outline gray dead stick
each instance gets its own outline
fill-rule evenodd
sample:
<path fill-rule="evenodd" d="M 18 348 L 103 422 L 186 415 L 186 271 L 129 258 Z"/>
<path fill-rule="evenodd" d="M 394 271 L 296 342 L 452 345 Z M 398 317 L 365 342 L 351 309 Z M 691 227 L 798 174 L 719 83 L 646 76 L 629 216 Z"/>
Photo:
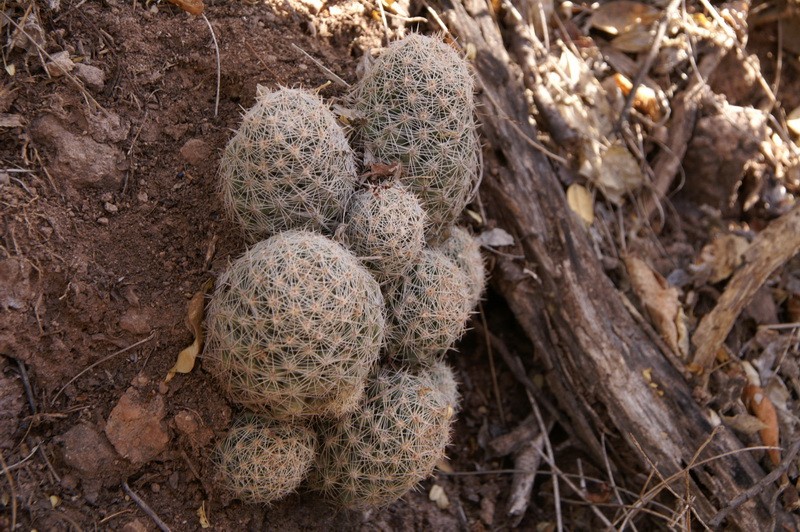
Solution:
<path fill-rule="evenodd" d="M 744 263 L 735 273 L 713 310 L 703 317 L 692 338 L 692 342 L 696 349 L 693 361 L 695 365 L 707 369 L 713 364 L 715 357 L 731 330 L 736 319 L 758 290 L 775 270 L 787 262 L 800 251 L 800 204 L 773 222 L 757 236 L 744 255 Z"/>
<path fill-rule="evenodd" d="M 514 453 L 514 469 L 520 472 L 515 473 L 512 482 L 507 514 L 511 521 L 511 525 L 515 527 L 521 522 L 528 508 L 537 471 L 540 465 L 544 451 L 546 435 L 540 434 L 533 439 L 528 441 Z"/>
<path fill-rule="evenodd" d="M 144 513 L 148 515 L 151 519 L 162 532 L 171 532 L 169 526 L 163 521 L 157 515 L 143 499 L 130 488 L 126 481 L 122 485 L 123 490 L 140 508 Z"/>

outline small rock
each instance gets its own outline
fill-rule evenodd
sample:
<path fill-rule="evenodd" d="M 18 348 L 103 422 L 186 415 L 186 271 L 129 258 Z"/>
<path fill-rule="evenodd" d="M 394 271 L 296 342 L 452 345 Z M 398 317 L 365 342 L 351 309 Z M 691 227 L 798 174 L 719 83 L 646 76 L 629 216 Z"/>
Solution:
<path fill-rule="evenodd" d="M 70 58 L 70 55 L 68 51 L 63 51 L 51 55 L 51 60 L 46 65 L 47 72 L 53 77 L 57 78 L 62 76 L 66 73 L 70 72 L 74 69 L 75 65 Z"/>
<path fill-rule="evenodd" d="M 137 199 L 142 203 L 146 203 L 148 200 L 148 196 L 146 192 L 141 192 L 137 194 Z"/>
<path fill-rule="evenodd" d="M 139 308 L 130 308 L 119 318 L 119 324 L 120 328 L 128 332 L 139 335 L 150 333 L 151 328 L 148 322 L 148 317 L 144 311 Z"/>
<path fill-rule="evenodd" d="M 23 311 L 27 309 L 35 294 L 35 290 L 31 283 L 31 276 L 32 272 L 31 267 L 27 262 L 13 258 L 7 258 L 5 259 L 0 259 L 0 310 L 6 310 L 10 309 Z"/>
<path fill-rule="evenodd" d="M 130 473 L 130 465 L 119 457 L 104 435 L 91 425 L 80 424 L 73 427 L 63 435 L 55 439 L 63 445 L 63 458 L 65 463 L 76 472 L 81 479 L 84 495 L 90 502 L 95 501 L 99 495 L 99 491 L 102 486 L 109 486 L 117 484 Z M 65 474 L 61 481 L 67 481 L 67 486 L 77 486 L 75 479 L 68 479 Z"/>
<path fill-rule="evenodd" d="M 106 203 L 114 201 L 113 200 L 113 195 L 109 192 L 105 192 L 100 195 L 100 199 L 101 201 Z"/>
<path fill-rule="evenodd" d="M 6 185 L 10 183 L 10 176 L 7 172 L 3 171 L 0 171 L 0 185 Z"/>
<path fill-rule="evenodd" d="M 101 225 L 105 226 L 109 224 L 109 222 L 108 218 L 104 217 L 101 217 L 97 219 L 97 223 Z"/>
<path fill-rule="evenodd" d="M 69 473 L 62 475 L 60 483 L 61 487 L 67 490 L 73 490 L 77 489 L 78 484 L 78 480 L 75 475 Z"/>
<path fill-rule="evenodd" d="M 133 520 L 127 523 L 121 528 L 121 532 L 148 532 L 148 528 L 138 519 Z"/>
<path fill-rule="evenodd" d="M 169 444 L 169 435 L 163 422 L 165 407 L 163 397 L 159 394 L 149 400 L 145 400 L 141 393 L 133 388 L 129 388 L 121 398 L 110 414 L 105 429 L 105 433 L 118 453 L 135 464 L 142 464 L 151 460 L 163 452 Z"/>
<path fill-rule="evenodd" d="M 479 514 L 481 521 L 488 526 L 492 526 L 493 525 L 495 510 L 495 502 L 489 497 L 484 496 L 481 500 Z"/>
<path fill-rule="evenodd" d="M 34 120 L 29 129 L 31 139 L 37 148 L 45 147 L 51 162 L 48 168 L 54 179 L 78 188 L 89 188 L 115 190 L 121 187 L 124 177 L 124 167 L 127 159 L 120 149 L 111 145 L 99 143 L 87 136 L 77 135 L 69 131 L 57 117 L 46 113 Z"/>
<path fill-rule="evenodd" d="M 183 410 L 175 415 L 174 420 L 177 430 L 181 433 L 186 436 L 192 446 L 196 448 L 202 447 L 209 443 L 213 437 L 213 432 L 206 426 L 202 422 L 195 414 L 187 410 Z"/>
<path fill-rule="evenodd" d="M 174 140 L 177 141 L 185 135 L 189 128 L 189 124 L 173 124 L 164 127 L 164 132 Z"/>
<path fill-rule="evenodd" d="M 119 208 L 115 205 L 112 203 L 106 202 L 104 205 L 104 209 L 109 213 L 114 214 L 118 212 Z"/>
<path fill-rule="evenodd" d="M 131 385 L 139 389 L 143 389 L 149 384 L 150 380 L 145 374 L 139 374 L 132 379 Z"/>
<path fill-rule="evenodd" d="M 210 148 L 207 143 L 202 140 L 194 138 L 189 140 L 181 147 L 180 152 L 181 156 L 191 165 L 197 166 L 208 160 L 211 154 Z"/>
<path fill-rule="evenodd" d="M 103 88 L 105 84 L 105 74 L 100 68 L 82 63 L 76 63 L 74 66 L 76 76 L 88 86 L 99 90 Z"/>

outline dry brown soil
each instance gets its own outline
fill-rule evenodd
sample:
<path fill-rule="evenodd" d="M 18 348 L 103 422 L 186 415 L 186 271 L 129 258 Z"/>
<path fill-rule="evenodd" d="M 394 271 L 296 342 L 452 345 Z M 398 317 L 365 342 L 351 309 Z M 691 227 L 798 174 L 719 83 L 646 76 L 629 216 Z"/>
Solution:
<path fill-rule="evenodd" d="M 0 452 L 13 482 L 0 481 L 0 527 L 44 530 L 97 529 L 154 530 L 154 524 L 121 489 L 125 480 L 173 530 L 199 530 L 201 505 L 217 530 L 304 529 L 479 529 L 501 523 L 509 476 L 449 476 L 441 473 L 386 510 L 364 514 L 334 509 L 306 490 L 268 508 L 228 500 L 216 483 L 209 458 L 216 441 L 224 434 L 234 411 L 201 366 L 165 385 L 163 377 L 192 336 L 184 322 L 189 298 L 246 248 L 233 226 L 224 219 L 214 188 L 219 155 L 245 109 L 253 103 L 257 85 L 319 87 L 327 81 L 325 75 L 291 45 L 295 43 L 351 83 L 357 62 L 368 48 L 380 45 L 381 27 L 361 3 L 333 1 L 322 8 L 288 2 L 212 2 L 205 11 L 215 30 L 221 56 L 221 89 L 218 115 L 214 114 L 216 71 L 215 54 L 206 22 L 167 3 L 146 6 L 137 1 L 66 0 L 56 12 L 43 3 L 3 4 L 10 18 L 25 27 L 51 56 L 63 51 L 80 64 L 71 74 L 84 82 L 86 95 L 67 77 L 43 69 L 49 59 L 24 39 L 3 51 L 16 73 L 0 81 L 0 248 Z M 511 427 L 527 409 L 527 401 L 506 370 L 497 366 L 503 413 L 498 413 L 483 339 L 471 331 L 450 359 L 457 371 L 464 399 L 449 454 L 453 471 L 509 467 L 509 463 L 488 460 L 481 444 Z M 443 510 L 427 498 L 433 483 L 443 486 L 451 504 Z M 510 330 L 511 319 L 489 298 L 497 331 Z M 342 90 L 326 86 L 320 93 L 330 100 Z M 522 526 L 533 526 L 539 513 L 534 509 Z M 3 36 L 13 35 L 16 29 L 3 20 Z"/>

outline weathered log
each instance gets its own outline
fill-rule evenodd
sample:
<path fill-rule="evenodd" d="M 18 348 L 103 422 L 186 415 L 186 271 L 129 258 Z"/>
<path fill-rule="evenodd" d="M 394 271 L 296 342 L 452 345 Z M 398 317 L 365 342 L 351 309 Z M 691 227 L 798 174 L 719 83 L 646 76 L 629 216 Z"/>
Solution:
<path fill-rule="evenodd" d="M 653 464 L 662 478 L 676 477 L 669 489 L 691 504 L 697 518 L 705 522 L 765 475 L 755 458 L 728 429 L 723 428 L 712 435 L 712 424 L 692 396 L 692 389 L 626 309 L 620 295 L 601 267 L 580 220 L 571 211 L 549 160 L 530 146 L 537 133 L 530 123 L 519 70 L 505 49 L 501 33 L 487 3 L 471 0 L 456 3 L 440 0 L 437 9 L 460 45 L 476 47 L 474 66 L 482 89 L 480 118 L 487 147 L 487 172 L 480 190 L 490 218 L 514 235 L 525 261 L 499 257 L 493 279 L 545 365 L 546 379 L 562 410 L 570 417 L 574 430 L 600 465 L 602 461 L 599 433 L 615 433 L 622 456 L 639 455 L 643 467 Z M 746 530 L 769 530 L 776 514 L 771 503 L 775 488 L 769 487 L 732 513 L 729 522 Z M 733 452 L 697 466 L 697 462 Z M 692 476 L 680 473 L 692 465 Z"/>

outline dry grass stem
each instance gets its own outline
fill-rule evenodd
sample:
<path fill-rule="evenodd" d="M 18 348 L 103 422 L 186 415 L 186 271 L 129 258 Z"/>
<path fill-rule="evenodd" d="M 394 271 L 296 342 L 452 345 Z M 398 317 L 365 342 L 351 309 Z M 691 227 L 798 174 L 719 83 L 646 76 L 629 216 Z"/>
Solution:
<path fill-rule="evenodd" d="M 74 382 L 84 374 L 99 365 L 117 356 L 133 349 L 153 339 L 157 333 L 153 330 L 149 336 L 129 346 L 119 350 L 101 359 L 87 367 L 72 378 L 63 386 L 62 386 L 51 400 L 51 405 L 54 405 L 56 400 L 67 387 Z"/>

